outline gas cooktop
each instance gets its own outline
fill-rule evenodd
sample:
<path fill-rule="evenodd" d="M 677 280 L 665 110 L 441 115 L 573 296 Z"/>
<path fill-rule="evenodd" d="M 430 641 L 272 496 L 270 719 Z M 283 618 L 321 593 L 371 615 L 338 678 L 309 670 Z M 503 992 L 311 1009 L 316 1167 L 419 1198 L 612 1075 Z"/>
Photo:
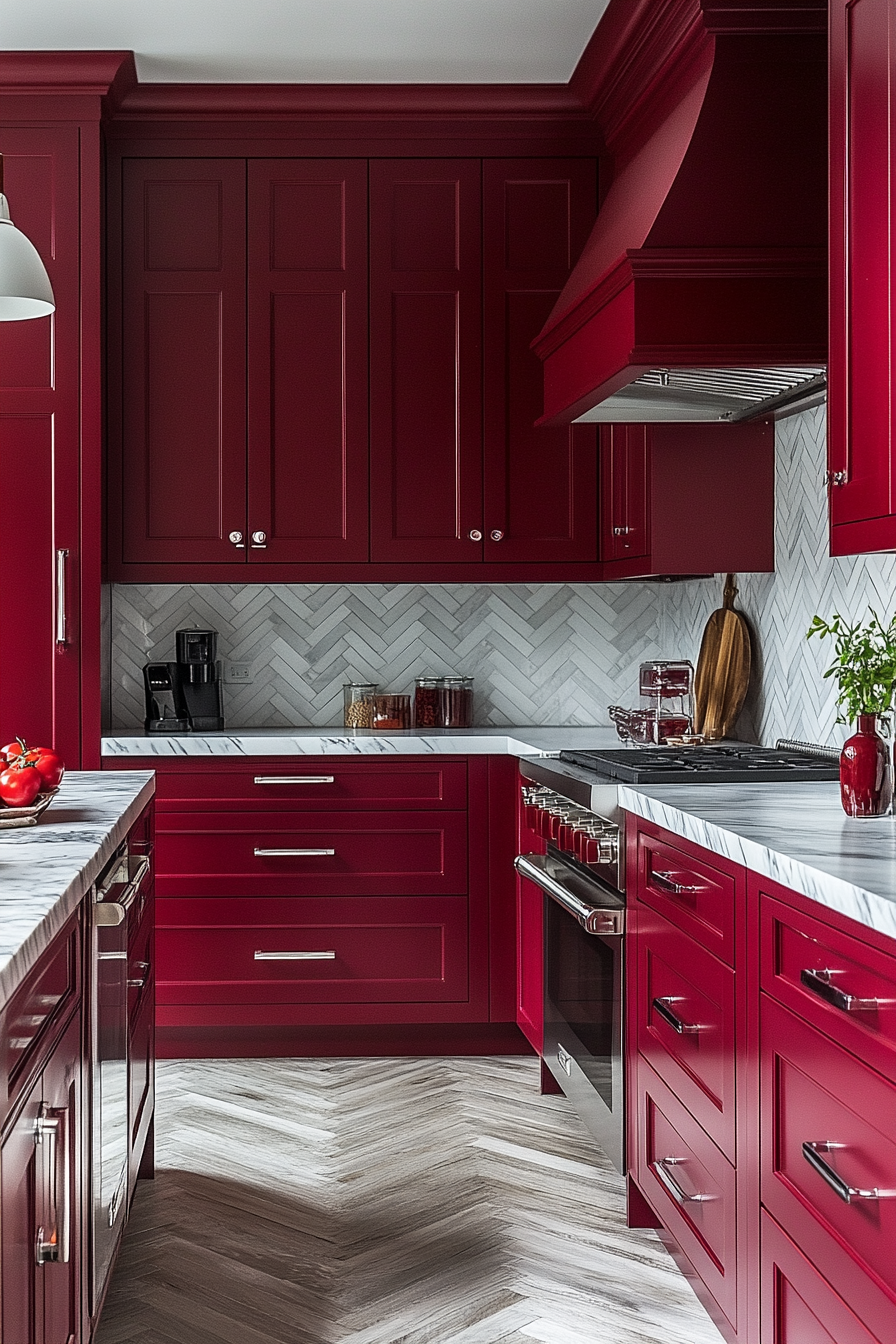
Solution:
<path fill-rule="evenodd" d="M 669 747 L 624 748 L 617 750 L 561 751 L 560 759 L 623 782 L 636 784 L 757 782 L 835 780 L 839 779 L 839 764 L 835 753 L 829 758 L 788 749 L 764 747 L 746 744 L 721 744 L 680 749 Z"/>

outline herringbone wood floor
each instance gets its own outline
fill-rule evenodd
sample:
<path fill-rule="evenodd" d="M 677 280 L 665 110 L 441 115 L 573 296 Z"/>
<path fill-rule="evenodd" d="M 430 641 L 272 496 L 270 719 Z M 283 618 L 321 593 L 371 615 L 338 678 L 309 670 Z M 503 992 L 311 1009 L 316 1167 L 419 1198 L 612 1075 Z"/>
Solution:
<path fill-rule="evenodd" d="M 539 1096 L 537 1062 L 518 1058 L 457 1059 L 267 1060 L 167 1062 L 158 1066 L 158 1170 L 155 1182 L 141 1182 L 96 1344 L 457 1344 L 720 1344 L 718 1335 L 654 1234 L 625 1228 L 621 1182 L 562 1098 Z"/>

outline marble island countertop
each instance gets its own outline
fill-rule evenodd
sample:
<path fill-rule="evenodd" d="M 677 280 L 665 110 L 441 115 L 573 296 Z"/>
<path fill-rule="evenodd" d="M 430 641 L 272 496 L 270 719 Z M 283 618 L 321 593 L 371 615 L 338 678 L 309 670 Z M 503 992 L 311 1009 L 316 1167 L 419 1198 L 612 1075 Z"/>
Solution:
<path fill-rule="evenodd" d="M 35 827 L 0 831 L 0 1009 L 74 910 L 156 790 L 153 773 L 144 771 L 122 772 L 73 772 L 66 775 L 54 800 Z"/>
<path fill-rule="evenodd" d="M 619 786 L 619 806 L 777 882 L 876 931 L 896 938 L 896 816 L 860 820 L 847 817 L 841 808 L 838 782 L 809 783 Z"/>
<path fill-rule="evenodd" d="M 171 735 L 122 732 L 103 737 L 101 749 L 104 757 L 238 756 L 307 755 L 421 755 L 431 754 L 539 756 L 569 748 L 585 749 L 617 747 L 621 744 L 613 726 L 571 726 L 543 727 L 489 726 L 460 730 L 386 732 L 313 728 L 235 729 L 212 733 Z"/>

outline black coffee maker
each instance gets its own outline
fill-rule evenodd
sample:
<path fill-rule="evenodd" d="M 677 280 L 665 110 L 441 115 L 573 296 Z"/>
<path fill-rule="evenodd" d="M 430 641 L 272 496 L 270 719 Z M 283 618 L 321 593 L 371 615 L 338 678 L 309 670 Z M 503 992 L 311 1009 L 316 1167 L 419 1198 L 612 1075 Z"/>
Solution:
<path fill-rule="evenodd" d="M 144 668 L 146 704 L 145 728 L 147 732 L 175 733 L 211 731 L 224 729 L 221 701 L 221 686 L 216 658 L 217 634 L 212 630 L 184 629 L 176 632 L 176 662 L 146 664 Z"/>

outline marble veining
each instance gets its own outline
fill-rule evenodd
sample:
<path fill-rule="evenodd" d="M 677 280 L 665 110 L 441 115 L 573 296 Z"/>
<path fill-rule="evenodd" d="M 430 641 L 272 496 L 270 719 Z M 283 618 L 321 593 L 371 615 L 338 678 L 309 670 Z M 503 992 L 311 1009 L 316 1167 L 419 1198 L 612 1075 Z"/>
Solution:
<path fill-rule="evenodd" d="M 473 755 L 477 754 L 537 756 L 569 748 L 583 749 L 620 746 L 615 728 L 579 726 L 550 727 L 517 727 L 390 733 L 361 730 L 323 735 L 316 728 L 261 729 L 219 733 L 175 735 L 119 734 L 102 738 L 103 757 L 237 756 L 304 755 Z"/>
<path fill-rule="evenodd" d="M 695 843 L 884 934 L 896 937 L 896 817 L 857 819 L 847 817 L 842 810 L 837 782 L 777 784 L 619 786 L 619 806 Z"/>
<path fill-rule="evenodd" d="M 5 1003 L 75 909 L 106 862 L 155 791 L 154 774 L 146 771 L 120 772 L 72 772 L 64 778 L 58 794 L 36 827 L 0 832 L 0 1008 Z"/>

